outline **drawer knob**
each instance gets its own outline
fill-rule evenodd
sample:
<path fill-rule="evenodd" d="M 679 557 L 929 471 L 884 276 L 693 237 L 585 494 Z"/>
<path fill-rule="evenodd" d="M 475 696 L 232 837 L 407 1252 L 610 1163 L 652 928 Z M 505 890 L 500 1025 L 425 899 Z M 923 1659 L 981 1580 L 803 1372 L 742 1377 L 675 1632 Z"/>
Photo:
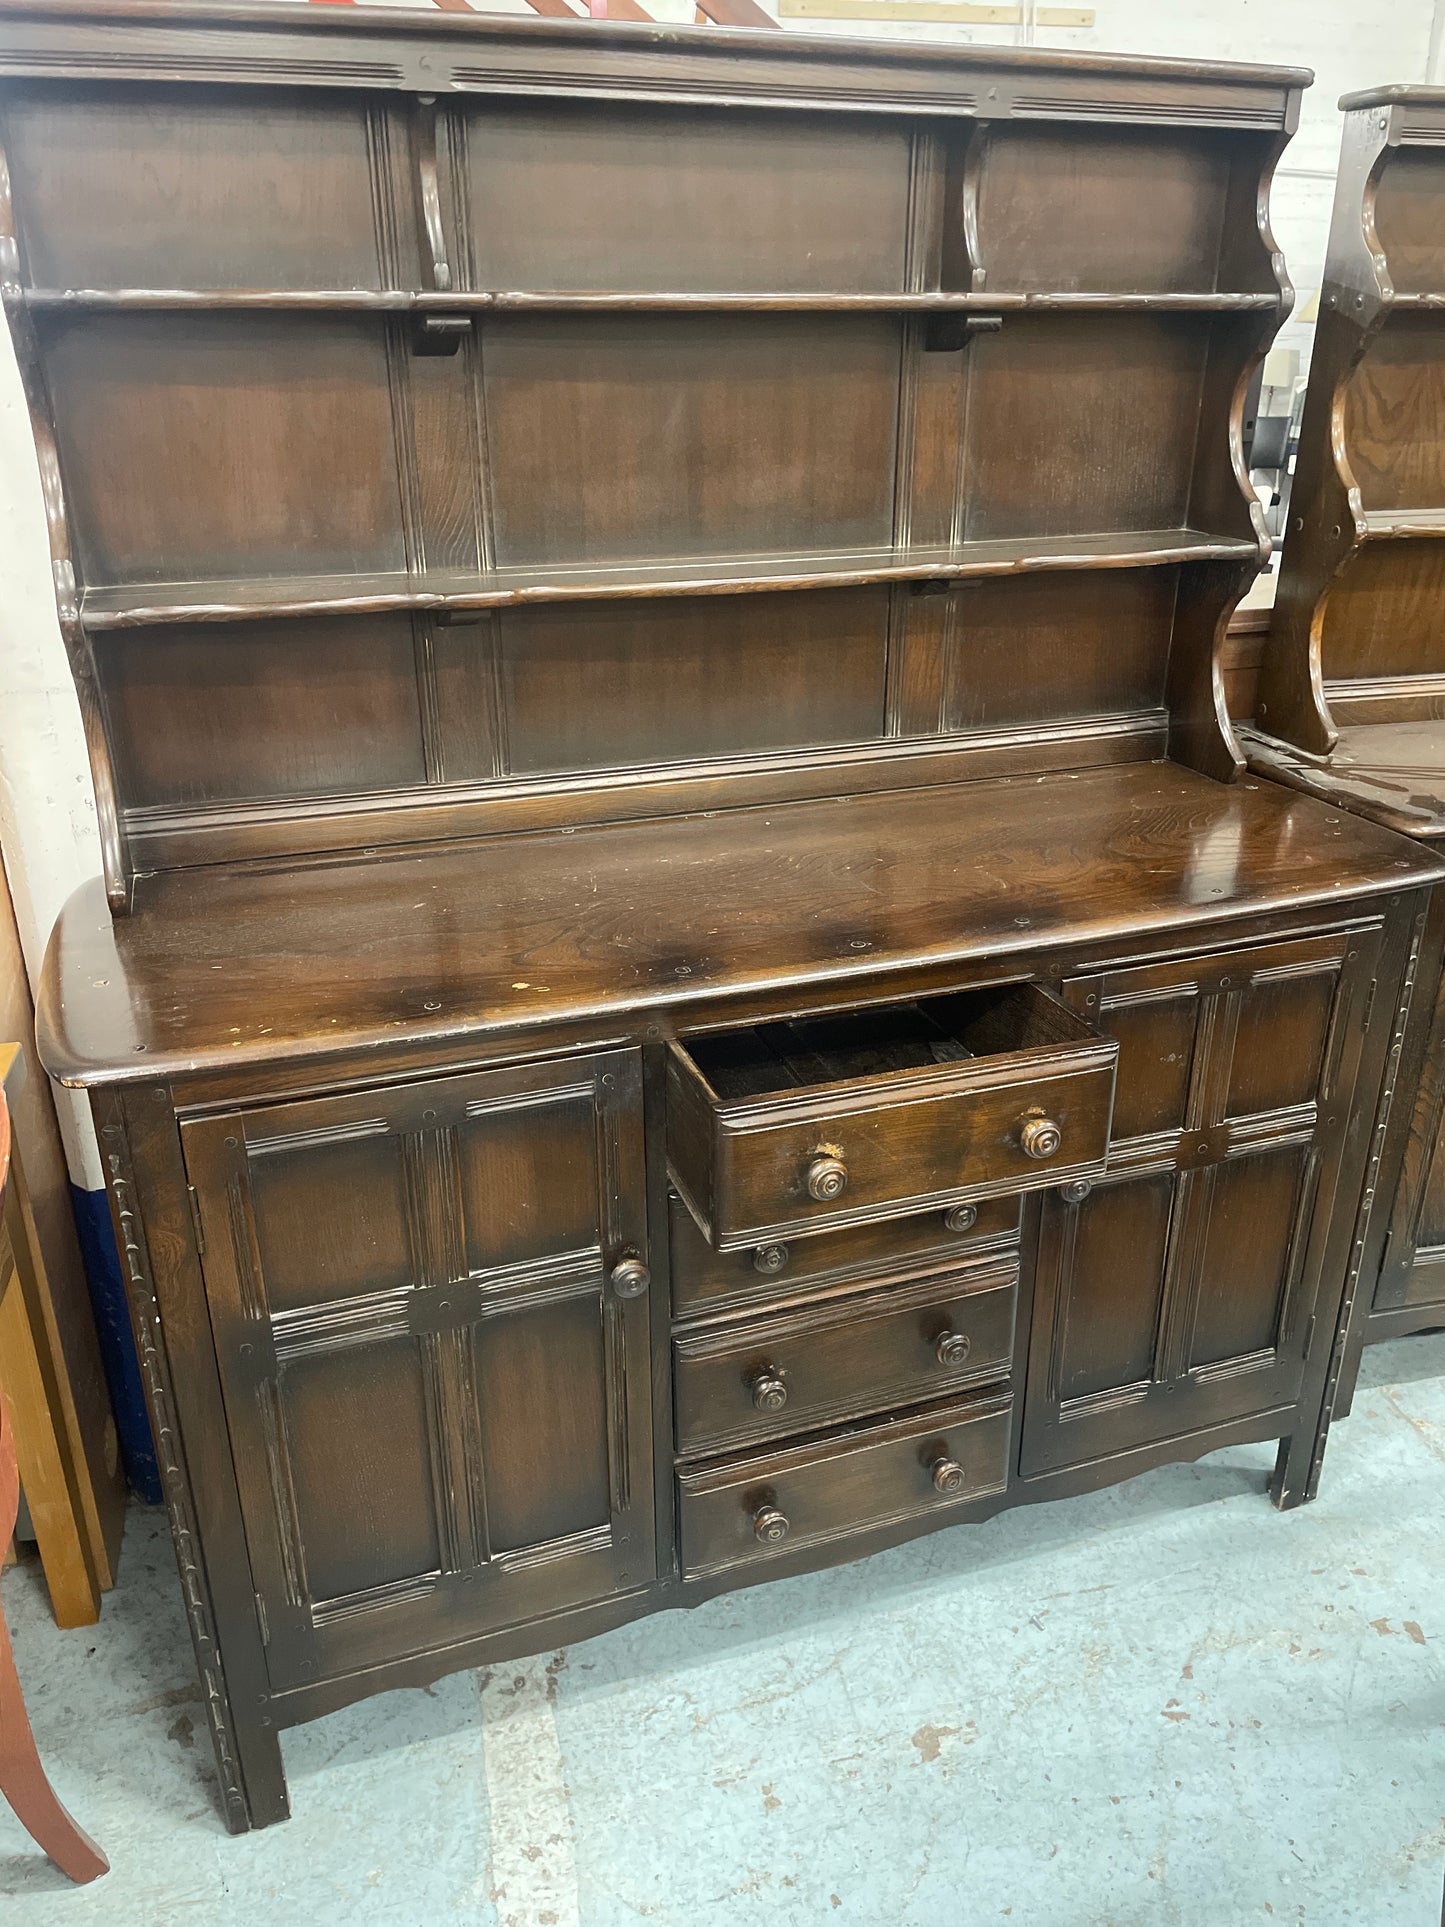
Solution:
<path fill-rule="evenodd" d="M 944 1222 L 947 1230 L 957 1233 L 963 1233 L 972 1229 L 976 1222 L 978 1214 L 977 1207 L 971 1204 L 954 1206 L 945 1215 Z"/>
<path fill-rule="evenodd" d="M 611 1272 L 611 1284 L 618 1297 L 628 1299 L 639 1297 L 647 1291 L 650 1284 L 650 1269 L 635 1255 L 629 1255 L 618 1262 Z"/>
<path fill-rule="evenodd" d="M 754 1408 L 761 1413 L 774 1413 L 782 1410 L 788 1402 L 788 1389 L 782 1373 L 771 1365 L 763 1365 L 751 1375 L 748 1382 Z"/>
<path fill-rule="evenodd" d="M 774 1505 L 763 1503 L 753 1511 L 753 1532 L 758 1542 L 765 1546 L 778 1546 L 787 1538 L 790 1528 L 786 1515 Z"/>
<path fill-rule="evenodd" d="M 1053 1120 L 1045 1116 L 1034 1116 L 1025 1121 L 1020 1132 L 1020 1144 L 1025 1154 L 1032 1159 L 1043 1160 L 1054 1156 L 1061 1146 L 1062 1136 L 1059 1125 Z"/>
<path fill-rule="evenodd" d="M 939 1363 L 946 1367 L 958 1367 L 965 1363 L 971 1350 L 971 1339 L 965 1334 L 946 1329 L 938 1335 L 935 1345 L 935 1350 Z"/>
<path fill-rule="evenodd" d="M 944 1455 L 940 1455 L 931 1462 L 930 1471 L 934 1488 L 940 1495 L 952 1495 L 962 1490 L 965 1480 L 964 1469 L 958 1462 Z"/>
<path fill-rule="evenodd" d="M 753 1267 L 760 1275 L 773 1276 L 778 1274 L 786 1268 L 789 1258 L 789 1247 L 785 1244 L 778 1243 L 756 1247 L 753 1257 Z"/>
<path fill-rule="evenodd" d="M 848 1172 L 841 1158 L 830 1153 L 820 1153 L 807 1165 L 806 1186 L 809 1196 L 819 1202 L 831 1202 L 840 1198 L 847 1189 Z"/>

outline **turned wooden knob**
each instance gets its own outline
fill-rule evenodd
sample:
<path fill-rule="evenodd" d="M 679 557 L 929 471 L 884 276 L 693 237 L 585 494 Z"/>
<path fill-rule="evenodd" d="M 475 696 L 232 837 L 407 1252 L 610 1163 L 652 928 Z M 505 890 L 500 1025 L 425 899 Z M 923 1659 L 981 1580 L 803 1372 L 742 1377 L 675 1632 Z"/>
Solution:
<path fill-rule="evenodd" d="M 1044 1160 L 1056 1154 L 1060 1147 L 1062 1139 L 1060 1127 L 1055 1121 L 1045 1116 L 1036 1116 L 1028 1119 L 1023 1125 L 1020 1132 L 1020 1143 L 1025 1155 L 1036 1160 Z"/>
<path fill-rule="evenodd" d="M 946 1328 L 938 1337 L 935 1343 L 935 1350 L 939 1363 L 946 1367 L 959 1367 L 966 1361 L 971 1350 L 971 1339 L 966 1335 Z"/>
<path fill-rule="evenodd" d="M 941 1495 L 955 1494 L 963 1488 L 965 1477 L 964 1469 L 958 1462 L 941 1454 L 933 1460 L 929 1468 L 934 1489 Z"/>
<path fill-rule="evenodd" d="M 788 1402 L 788 1390 L 782 1373 L 771 1365 L 764 1365 L 754 1372 L 748 1381 L 754 1408 L 761 1413 L 772 1413 L 782 1410 Z"/>
<path fill-rule="evenodd" d="M 776 1275 L 785 1269 L 789 1259 L 789 1247 L 785 1244 L 778 1243 L 756 1247 L 753 1256 L 753 1267 L 760 1274 L 766 1276 Z"/>
<path fill-rule="evenodd" d="M 954 1207 L 947 1211 L 944 1218 L 945 1228 L 952 1232 L 962 1233 L 972 1229 L 976 1222 L 978 1214 L 977 1207 L 971 1204 L 962 1204 Z"/>
<path fill-rule="evenodd" d="M 756 1508 L 753 1514 L 753 1527 L 755 1538 L 764 1546 L 775 1546 L 781 1544 L 789 1534 L 790 1526 L 786 1515 L 774 1505 L 762 1504 Z"/>
<path fill-rule="evenodd" d="M 646 1292 L 650 1284 L 650 1269 L 639 1258 L 634 1255 L 621 1259 L 611 1272 L 611 1284 L 617 1296 L 626 1299 L 639 1297 Z"/>
<path fill-rule="evenodd" d="M 847 1188 L 848 1172 L 841 1158 L 831 1154 L 820 1153 L 807 1165 L 806 1186 L 809 1196 L 819 1202 L 831 1202 L 841 1197 Z"/>

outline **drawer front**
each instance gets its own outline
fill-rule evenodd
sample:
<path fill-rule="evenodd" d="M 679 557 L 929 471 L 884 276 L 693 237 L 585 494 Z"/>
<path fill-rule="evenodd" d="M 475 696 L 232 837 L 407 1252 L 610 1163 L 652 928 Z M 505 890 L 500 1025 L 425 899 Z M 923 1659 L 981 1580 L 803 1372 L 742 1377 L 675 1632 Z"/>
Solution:
<path fill-rule="evenodd" d="M 885 1275 L 951 1265 L 980 1251 L 1018 1245 L 1021 1206 L 1016 1195 L 835 1232 L 720 1252 L 709 1245 L 686 1206 L 674 1193 L 668 1197 L 673 1311 L 679 1320 L 753 1307 L 768 1308 L 826 1286 L 881 1279 Z"/>
<path fill-rule="evenodd" d="M 679 1516 L 684 1578 L 697 1578 L 762 1564 L 782 1552 L 827 1546 L 893 1524 L 953 1511 L 1005 1490 L 1008 1476 L 1011 1400 L 1006 1395 L 948 1406 L 818 1444 L 678 1474 Z"/>
<path fill-rule="evenodd" d="M 673 1044 L 669 1057 L 668 1145 L 674 1183 L 713 1245 L 721 1251 L 920 1212 L 1001 1193 L 1013 1194 L 1102 1173 L 1109 1136 L 1117 1047 L 1035 985 L 937 999 L 916 1007 L 916 1035 L 896 1011 L 848 1013 L 835 1020 L 765 1026 Z M 840 1070 L 860 1066 L 870 1074 L 839 1076 Z M 869 1050 L 870 1025 L 881 1041 Z M 820 1032 L 828 1048 L 812 1047 Z"/>
<path fill-rule="evenodd" d="M 916 1211 L 993 1192 L 1019 1192 L 1102 1174 L 1108 1142 L 1114 1073 L 1113 1059 L 1048 1076 L 1033 1072 L 998 1075 L 982 1086 L 929 1091 L 910 1101 L 833 1110 L 773 1123 L 722 1125 L 716 1138 L 713 1236 L 722 1249 Z M 808 1185 L 823 1162 L 841 1164 L 847 1178 L 841 1204 L 813 1198 Z M 1053 1123 L 1060 1147 L 1046 1157 L 1031 1156 L 1022 1140 L 1035 1121 Z"/>
<path fill-rule="evenodd" d="M 928 1401 L 1004 1377 L 1011 1363 L 1018 1271 L 1015 1259 L 964 1266 L 878 1291 L 854 1294 L 728 1330 L 683 1335 L 674 1344 L 677 1445 L 682 1457 L 715 1453 Z"/>

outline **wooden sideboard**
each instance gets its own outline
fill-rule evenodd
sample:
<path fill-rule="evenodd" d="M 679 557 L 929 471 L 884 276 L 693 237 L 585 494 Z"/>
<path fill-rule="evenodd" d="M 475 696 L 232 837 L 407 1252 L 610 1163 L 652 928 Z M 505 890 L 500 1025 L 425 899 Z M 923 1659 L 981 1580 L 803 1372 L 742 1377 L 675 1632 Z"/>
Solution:
<path fill-rule="evenodd" d="M 1256 726 L 1244 735 L 1251 763 L 1270 776 L 1409 835 L 1437 852 L 1445 848 L 1445 429 L 1437 399 L 1445 386 L 1445 89 L 1393 86 L 1347 97 L 1340 173 L 1276 616 L 1262 671 Z M 1380 1203 L 1371 1317 L 1359 1336 L 1386 1337 L 1445 1324 L 1445 998 L 1440 969 L 1445 910 L 1442 904 L 1422 957 L 1423 989 L 1411 1027 L 1402 1078 L 1412 1094 L 1395 1121 L 1404 1154 L 1397 1189 Z"/>
<path fill-rule="evenodd" d="M 1267 548 L 1239 455 L 1242 395 L 1290 297 L 1262 209 L 1307 76 L 1290 71 L 596 24 L 137 6 L 14 11 L 0 45 L 11 230 L 5 296 L 33 403 L 63 622 L 90 731 L 108 872 L 69 904 L 50 949 L 40 1022 L 50 1071 L 92 1094 L 231 1826 L 286 1814 L 278 1730 L 342 1704 L 1244 1440 L 1280 1439 L 1276 1503 L 1312 1495 L 1338 1386 L 1439 858 L 1375 824 L 1246 776 L 1221 695 L 1223 629 Z"/>

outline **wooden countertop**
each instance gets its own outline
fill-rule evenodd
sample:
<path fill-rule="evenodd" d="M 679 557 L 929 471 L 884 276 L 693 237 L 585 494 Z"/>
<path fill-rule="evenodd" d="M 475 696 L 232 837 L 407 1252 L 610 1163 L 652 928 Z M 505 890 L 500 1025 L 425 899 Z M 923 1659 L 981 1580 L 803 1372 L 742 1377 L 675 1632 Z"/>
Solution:
<path fill-rule="evenodd" d="M 689 1008 L 720 997 L 870 982 L 888 972 L 1096 942 L 1339 902 L 1445 878 L 1445 861 L 1361 819 L 1261 781 L 1223 785 L 1169 763 L 1143 763 L 560 832 L 543 832 L 346 859 L 159 875 L 138 881 L 133 915 L 112 922 L 99 879 L 77 891 L 59 921 L 47 958 L 36 1026 L 46 1067 L 65 1083 L 95 1085 L 395 1046 L 554 1029 L 666 1011 L 685 1023 Z"/>

